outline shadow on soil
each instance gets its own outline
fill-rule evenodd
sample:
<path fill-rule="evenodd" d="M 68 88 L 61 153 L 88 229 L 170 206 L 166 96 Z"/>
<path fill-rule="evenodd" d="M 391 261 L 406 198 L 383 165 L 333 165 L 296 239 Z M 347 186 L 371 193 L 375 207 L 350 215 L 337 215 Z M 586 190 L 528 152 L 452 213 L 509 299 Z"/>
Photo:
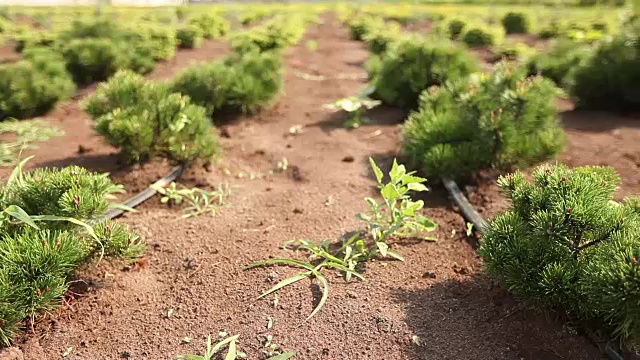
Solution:
<path fill-rule="evenodd" d="M 396 108 L 385 106 L 380 106 L 366 112 L 365 116 L 369 121 L 361 126 L 363 127 L 381 125 L 397 125 L 402 123 L 405 118 L 406 120 L 407 114 L 405 111 Z M 343 111 L 332 113 L 324 120 L 314 125 L 319 127 L 326 133 L 330 133 L 338 129 L 345 129 L 344 123 L 349 119 L 349 114 Z"/>
<path fill-rule="evenodd" d="M 394 297 L 397 301 L 404 304 L 406 311 L 405 321 L 420 340 L 420 345 L 412 344 L 408 349 L 415 359 L 597 359 L 602 358 L 597 348 L 586 339 L 575 335 L 573 330 L 563 326 L 562 322 L 524 308 L 515 301 L 503 288 L 495 286 L 485 275 L 475 274 L 461 280 L 451 279 L 436 283 L 425 289 L 408 290 L 404 289 L 395 290 Z"/>
<path fill-rule="evenodd" d="M 635 116 L 628 116 L 621 114 L 581 110 L 570 110 L 561 112 L 564 128 L 574 130 L 589 132 L 604 132 L 620 128 L 640 128 L 640 117 L 637 113 Z"/>
<path fill-rule="evenodd" d="M 125 172 L 132 167 L 123 163 L 122 160 L 118 154 L 114 153 L 115 154 L 98 154 L 94 155 L 90 154 L 78 154 L 77 156 L 73 156 L 61 159 L 57 159 L 39 164 L 40 167 L 49 167 L 60 168 L 75 165 L 80 166 L 95 172 L 108 172 L 112 173 L 117 172 Z"/>

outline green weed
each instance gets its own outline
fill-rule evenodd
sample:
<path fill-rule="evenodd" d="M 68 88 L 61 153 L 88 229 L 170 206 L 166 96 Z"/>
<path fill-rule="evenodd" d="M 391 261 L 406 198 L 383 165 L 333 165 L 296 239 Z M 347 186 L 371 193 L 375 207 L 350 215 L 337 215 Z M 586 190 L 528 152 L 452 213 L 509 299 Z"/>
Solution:
<path fill-rule="evenodd" d="M 371 198 L 365 198 L 370 207 L 369 213 L 356 216 L 367 223 L 367 230 L 365 234 L 357 233 L 345 239 L 337 246 L 325 240 L 317 244 L 307 240 L 298 240 L 287 243 L 295 249 L 309 252 L 309 262 L 286 258 L 275 258 L 257 262 L 250 265 L 244 269 L 274 265 L 282 265 L 301 268 L 302 271 L 280 282 L 262 294 L 257 298 L 262 298 L 287 286 L 305 279 L 317 279 L 323 292 L 320 300 L 307 319 L 313 317 L 324 305 L 328 299 L 329 283 L 324 270 L 333 269 L 343 272 L 347 283 L 354 277 L 365 280 L 357 269 L 360 264 L 374 258 L 392 258 L 403 261 L 402 255 L 391 249 L 390 240 L 394 237 L 420 236 L 435 229 L 437 225 L 432 221 L 416 213 L 425 205 L 422 200 L 412 201 L 409 195 L 410 191 L 428 191 L 423 183 L 427 180 L 416 176 L 411 172 L 407 172 L 405 167 L 394 160 L 393 166 L 389 174 L 390 181 L 384 184 L 382 171 L 371 158 L 370 163 L 376 178 L 383 201 L 379 203 Z M 425 240 L 436 240 L 427 236 Z"/>
<path fill-rule="evenodd" d="M 0 134 L 11 134 L 13 137 L 13 141 L 8 141 L 0 143 L 0 166 L 16 165 L 15 164 L 21 152 L 28 149 L 33 149 L 37 147 L 33 143 L 47 141 L 52 137 L 64 135 L 63 131 L 54 127 L 42 120 L 35 120 L 25 121 L 9 120 L 0 123 Z"/>
<path fill-rule="evenodd" d="M 226 198 L 230 197 L 231 191 L 230 186 L 226 184 L 222 184 L 212 191 L 208 191 L 195 187 L 190 189 L 186 188 L 178 188 L 176 183 L 172 182 L 168 187 L 164 187 L 153 184 L 150 187 L 162 195 L 161 200 L 162 204 L 175 205 L 187 204 L 183 210 L 184 214 L 180 218 L 184 218 L 194 217 L 206 214 L 215 215 L 220 207 L 224 207 Z"/>
<path fill-rule="evenodd" d="M 368 98 L 375 91 L 375 87 L 369 86 L 361 91 L 359 95 L 340 99 L 331 104 L 325 105 L 325 108 L 335 111 L 344 111 L 349 114 L 349 118 L 345 121 L 343 125 L 348 128 L 357 128 L 369 121 L 365 116 L 365 111 L 373 108 L 381 104 L 381 101 Z"/>

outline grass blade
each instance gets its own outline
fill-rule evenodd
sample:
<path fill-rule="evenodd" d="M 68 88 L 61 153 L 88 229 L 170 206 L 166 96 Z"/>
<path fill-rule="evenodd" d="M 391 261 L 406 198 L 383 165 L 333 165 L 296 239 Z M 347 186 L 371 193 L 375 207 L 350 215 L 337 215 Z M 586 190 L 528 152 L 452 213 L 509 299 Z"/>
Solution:
<path fill-rule="evenodd" d="M 365 278 L 359 273 L 350 269 L 345 266 L 344 265 L 331 262 L 327 262 L 322 264 L 324 266 L 338 269 L 354 276 L 364 281 L 365 281 Z"/>
<path fill-rule="evenodd" d="M 288 352 L 271 357 L 266 360 L 287 360 L 291 358 L 296 355 L 296 352 L 292 351 Z"/>
<path fill-rule="evenodd" d="M 31 216 L 31 219 L 35 221 L 66 221 L 85 228 L 85 230 L 96 240 L 100 240 L 95 233 L 93 227 L 86 223 L 78 219 L 69 217 L 63 217 L 51 215 L 38 215 L 36 216 Z"/>
<path fill-rule="evenodd" d="M 290 265 L 295 266 L 299 266 L 309 270 L 313 270 L 315 268 L 312 264 L 298 260 L 293 259 L 279 258 L 270 259 L 253 263 L 245 267 L 244 270 L 262 266 L 266 266 L 278 264 Z"/>
<path fill-rule="evenodd" d="M 311 274 L 311 272 L 302 272 L 281 281 L 273 287 L 258 297 L 258 299 L 262 298 L 267 295 L 284 287 L 292 284 L 296 282 L 304 279 L 309 277 Z"/>
<path fill-rule="evenodd" d="M 387 252 L 387 254 L 393 258 L 398 259 L 396 260 L 404 261 L 404 258 L 398 253 L 397 252 L 390 249 L 388 249 Z"/>
<path fill-rule="evenodd" d="M 3 211 L 8 215 L 15 218 L 20 221 L 36 229 L 40 229 L 34 222 L 32 217 L 25 212 L 22 208 L 16 205 L 10 205 Z"/>
<path fill-rule="evenodd" d="M 33 158 L 34 157 L 33 155 L 24 159 L 15 167 L 7 181 L 7 186 L 11 185 L 12 182 L 20 179 L 22 175 L 22 172 L 23 168 L 27 162 Z"/>
<path fill-rule="evenodd" d="M 328 297 L 328 282 L 326 278 L 320 273 L 316 271 L 313 273 L 323 286 L 322 292 L 322 296 L 318 304 L 312 312 L 304 321 L 308 320 L 316 314 L 324 305 L 325 304 Z"/>
<path fill-rule="evenodd" d="M 237 348 L 236 343 L 235 341 L 231 341 L 229 344 L 229 349 L 225 357 L 225 360 L 236 360 L 237 356 Z"/>
<path fill-rule="evenodd" d="M 240 335 L 239 334 L 227 338 L 219 342 L 211 349 L 210 353 L 213 354 L 217 353 L 223 347 L 227 344 L 233 342 L 234 342 L 238 339 Z"/>

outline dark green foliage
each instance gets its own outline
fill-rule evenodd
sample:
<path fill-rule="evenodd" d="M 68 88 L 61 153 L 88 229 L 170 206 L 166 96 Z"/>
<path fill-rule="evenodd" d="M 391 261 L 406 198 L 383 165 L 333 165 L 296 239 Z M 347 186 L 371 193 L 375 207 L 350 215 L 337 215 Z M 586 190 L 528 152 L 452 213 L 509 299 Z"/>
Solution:
<path fill-rule="evenodd" d="M 392 22 L 388 22 L 385 26 L 371 31 L 364 36 L 364 41 L 367 43 L 369 51 L 375 54 L 381 54 L 385 52 L 394 41 L 398 41 L 402 36 L 401 29 L 398 23 Z"/>
<path fill-rule="evenodd" d="M 470 47 L 477 47 L 490 46 L 495 45 L 501 42 L 504 36 L 503 34 L 503 30 L 500 28 L 489 26 L 477 26 L 475 27 L 471 27 L 463 34 L 462 39 L 463 42 Z"/>
<path fill-rule="evenodd" d="M 488 272 L 494 277 L 504 282 L 515 296 L 538 308 L 565 311 L 572 317 L 592 326 L 601 334 L 620 338 L 629 348 L 638 345 L 640 330 L 640 267 L 640 215 L 635 200 L 621 204 L 611 203 L 620 179 L 613 169 L 604 167 L 586 167 L 570 169 L 563 165 L 545 166 L 536 169 L 530 184 L 520 172 L 500 178 L 499 184 L 513 203 L 511 209 L 497 216 L 485 229 L 479 253 L 485 260 Z"/>
<path fill-rule="evenodd" d="M 119 69 L 125 67 L 127 59 L 112 40 L 104 38 L 89 38 L 87 39 L 77 39 L 73 40 L 66 45 L 62 52 L 67 64 L 67 68 L 72 75 L 76 83 L 81 84 L 87 84 L 96 81 L 104 80 L 111 76 Z"/>
<path fill-rule="evenodd" d="M 462 34 L 467 24 L 464 20 L 458 19 L 452 19 L 448 24 L 448 32 L 450 39 L 454 40 L 459 38 Z"/>
<path fill-rule="evenodd" d="M 229 30 L 229 24 L 227 20 L 222 16 L 217 14 L 213 14 L 203 13 L 189 20 L 189 24 L 199 27 L 202 31 L 204 38 L 209 39 L 213 39 L 218 38 L 226 34 Z"/>
<path fill-rule="evenodd" d="M 368 33 L 377 29 L 384 28 L 385 24 L 383 19 L 379 17 L 375 16 L 367 15 L 363 15 L 355 18 L 350 21 L 348 25 L 349 25 L 351 34 L 351 39 L 359 41 L 363 41 Z"/>
<path fill-rule="evenodd" d="M 188 25 L 178 29 L 176 32 L 176 36 L 177 40 L 179 46 L 183 48 L 187 48 L 191 49 L 200 47 L 202 43 L 203 37 L 202 31 L 199 27 L 192 25 Z"/>
<path fill-rule="evenodd" d="M 571 89 L 572 96 L 577 100 L 578 106 L 585 108 L 625 111 L 636 111 L 640 109 L 640 27 L 615 36 L 611 41 L 603 41 L 593 55 L 576 70 L 573 77 L 573 85 Z"/>
<path fill-rule="evenodd" d="M 500 63 L 492 74 L 481 74 L 436 88 L 429 89 L 421 95 L 419 110 L 411 115 L 404 126 L 403 133 L 404 152 L 412 162 L 421 168 L 426 175 L 441 175 L 460 178 L 466 177 L 481 169 L 491 167 L 502 169 L 528 166 L 551 157 L 562 149 L 564 136 L 553 101 L 558 89 L 550 81 L 541 77 L 526 78 L 524 72 L 515 68 L 514 64 Z"/>
<path fill-rule="evenodd" d="M 120 149 L 124 157 L 132 162 L 143 161 L 155 156 L 160 156 L 179 162 L 188 162 L 198 159 L 208 159 L 217 152 L 217 141 L 204 107 L 194 105 L 189 97 L 176 93 L 171 93 L 166 85 L 151 82 L 134 73 L 127 71 L 120 71 L 106 83 L 101 84 L 97 91 L 88 99 L 85 107 L 87 111 L 96 121 L 96 131 L 105 137 L 108 143 Z"/>
<path fill-rule="evenodd" d="M 170 27 L 153 24 L 136 24 L 136 25 L 122 31 L 122 39 L 119 41 L 123 42 L 122 46 L 140 48 L 142 47 L 145 51 L 149 51 L 154 60 L 165 60 L 174 57 L 177 45 L 176 32 Z M 136 54 L 131 55 L 136 57 Z"/>
<path fill-rule="evenodd" d="M 24 54 L 26 59 L 13 64 L 0 65 L 0 121 L 9 117 L 26 118 L 41 115 L 52 109 L 56 102 L 72 96 L 75 91 L 75 86 L 61 58 L 51 51 L 35 49 Z"/>
<path fill-rule="evenodd" d="M 283 79 L 283 69 L 282 60 L 277 53 L 269 52 L 262 53 L 254 52 L 249 52 L 228 57 L 212 63 L 206 63 L 192 66 L 181 73 L 174 80 L 172 86 L 173 90 L 189 96 L 196 104 L 206 107 L 209 112 L 223 110 L 240 111 L 250 113 L 258 110 L 274 101 L 281 91 Z"/>
<path fill-rule="evenodd" d="M 555 21 L 551 21 L 553 22 L 550 22 L 544 26 L 539 30 L 538 35 L 541 39 L 546 39 L 555 38 L 559 36 L 564 30 L 562 26 L 559 22 Z"/>
<path fill-rule="evenodd" d="M 530 32 L 530 26 L 531 26 L 529 17 L 525 13 L 513 12 L 508 12 L 502 19 L 502 24 L 507 34 L 526 33 Z"/>
<path fill-rule="evenodd" d="M 424 40 L 418 39 L 407 39 L 397 43 L 382 56 L 375 66 L 369 67 L 371 80 L 376 89 L 373 96 L 390 105 L 411 109 L 416 107 L 420 93 L 432 85 L 442 85 L 445 81 L 465 77 L 474 71 L 478 65 L 466 50 L 458 47 L 449 42 L 445 42 L 428 39 Z"/>
<path fill-rule="evenodd" d="M 516 43 L 510 42 L 506 42 L 498 46 L 494 51 L 494 61 L 506 60 L 513 61 L 522 61 L 531 57 L 536 51 L 535 49 L 530 47 L 526 44 L 517 42 Z"/>
<path fill-rule="evenodd" d="M 23 31 L 18 34 L 14 37 L 15 44 L 15 48 L 16 52 L 22 52 L 25 48 L 32 47 L 39 47 L 43 46 L 48 47 L 54 46 L 57 39 L 57 34 L 49 30 L 45 31 L 33 31 L 29 30 L 27 31 Z"/>
<path fill-rule="evenodd" d="M 0 218 L 0 294 L 0 344 L 7 345 L 20 326 L 22 319 L 42 311 L 50 311 L 57 306 L 66 291 L 69 278 L 75 268 L 95 254 L 105 254 L 119 256 L 140 257 L 145 247 L 139 243 L 137 235 L 131 233 L 126 226 L 107 220 L 100 220 L 95 228 L 95 234 L 91 235 L 82 227 L 61 219 L 57 221 L 38 221 L 37 228 L 9 218 L 4 213 Z M 0 208 L 5 209 L 11 206 L 19 206 L 31 217 L 41 216 L 72 217 L 87 224 L 96 221 L 108 208 L 107 198 L 120 188 L 111 183 L 106 175 L 92 173 L 80 167 L 74 166 L 62 169 L 39 169 L 23 174 L 19 172 L 17 176 L 0 188 Z"/>
<path fill-rule="evenodd" d="M 77 21 L 72 24 L 71 28 L 61 33 L 60 40 L 62 47 L 62 52 L 66 58 L 69 70 L 73 73 L 75 81 L 81 84 L 104 80 L 120 69 L 130 69 L 139 73 L 147 73 L 153 70 L 157 61 L 167 59 L 174 55 L 177 44 L 176 34 L 174 30 L 168 27 L 150 23 L 139 23 L 134 26 L 124 26 L 108 19 L 99 19 L 90 21 Z"/>
<path fill-rule="evenodd" d="M 286 17 L 276 16 L 265 23 L 245 31 L 238 32 L 232 37 L 231 42 L 233 49 L 239 53 L 253 52 L 257 51 L 261 52 L 284 49 L 300 41 L 306 29 L 305 21 L 300 17 Z"/>
<path fill-rule="evenodd" d="M 533 57 L 527 62 L 527 66 L 529 75 L 537 75 L 539 74 L 552 80 L 559 86 L 566 87 L 570 81 L 572 70 L 576 68 L 589 57 L 592 50 L 588 47 L 568 40 L 562 40 L 553 45 L 550 49 L 544 52 L 540 53 Z"/>

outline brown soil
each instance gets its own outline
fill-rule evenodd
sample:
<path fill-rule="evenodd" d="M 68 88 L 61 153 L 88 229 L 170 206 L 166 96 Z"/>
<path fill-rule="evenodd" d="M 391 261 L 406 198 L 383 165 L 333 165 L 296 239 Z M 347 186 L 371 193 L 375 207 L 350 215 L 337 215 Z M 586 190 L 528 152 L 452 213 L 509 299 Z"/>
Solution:
<path fill-rule="evenodd" d="M 348 40 L 348 33 L 331 17 L 323 17 L 324 23 L 311 27 L 301 44 L 286 52 L 287 73 L 285 81 L 286 92 L 274 107 L 250 118 L 241 117 L 224 126 L 224 157 L 209 173 L 197 167 L 184 176 L 185 181 L 203 186 L 227 182 L 235 188 L 228 204 L 217 216 L 177 220 L 178 213 L 153 199 L 119 221 L 131 224 L 149 245 L 147 265 L 138 270 L 122 270 L 122 266 L 104 261 L 78 273 L 86 285 L 71 301 L 18 342 L 25 359 L 55 359 L 73 346 L 69 359 L 169 359 L 178 354 L 203 352 L 205 336 L 224 330 L 231 334 L 241 334 L 240 344 L 250 359 L 262 359 L 266 335 L 272 335 L 274 344 L 298 352 L 297 359 L 600 359 L 599 350 L 570 326 L 519 306 L 502 287 L 494 285 L 482 272 L 482 264 L 464 235 L 465 222 L 452 208 L 443 190 L 435 189 L 423 197 L 427 204 L 426 214 L 441 225 L 435 234 L 438 242 L 402 241 L 394 245 L 407 261 L 375 261 L 368 264 L 365 274 L 367 281 L 347 284 L 337 276 L 331 278 L 329 301 L 317 316 L 304 323 L 318 298 L 318 288 L 304 281 L 279 292 L 279 306 L 273 306 L 273 295 L 264 300 L 254 299 L 263 291 L 296 271 L 288 268 L 269 268 L 243 271 L 244 265 L 273 256 L 301 256 L 279 248 L 287 240 L 303 238 L 315 240 L 332 239 L 363 226 L 354 215 L 367 209 L 362 197 L 375 195 L 374 181 L 366 159 L 371 156 L 388 169 L 399 144 L 399 123 L 405 114 L 384 107 L 371 115 L 373 123 L 350 132 L 340 126 L 342 119 L 321 107 L 343 96 L 355 94 L 365 83 L 361 80 L 338 79 L 337 74 L 363 75 L 362 64 L 369 55 L 362 44 Z M 118 165 L 114 149 L 104 145 L 91 129 L 91 120 L 74 101 L 61 105 L 45 118 L 66 130 L 66 135 L 42 145 L 32 166 L 79 164 L 99 171 L 109 171 L 132 192 L 138 191 L 170 168 L 162 161 L 133 169 Z M 605 129 L 591 124 L 601 115 L 566 112 L 569 149 L 560 159 L 572 165 L 602 162 L 617 167 L 623 177 L 623 191 L 636 192 L 640 186 L 636 177 L 640 134 L 634 124 L 608 115 Z M 176 73 L 193 59 L 211 60 L 225 53 L 224 47 L 213 42 L 198 50 L 180 52 L 175 59 L 160 66 L 152 77 L 162 79 Z M 491 205 L 504 201 L 488 187 L 483 205 L 489 215 L 495 212 Z M 290 170 L 273 175 L 268 174 L 282 158 L 288 158 Z M 326 76 L 324 81 L 304 80 L 293 71 Z M 303 44 L 310 39 L 318 41 L 318 49 L 312 53 Z M 300 124 L 302 133 L 291 135 L 288 129 Z M 268 317 L 276 321 L 272 329 L 266 329 Z M 91 150 L 79 154 L 79 145 Z M 187 336 L 193 339 L 189 344 L 181 341 Z"/>

